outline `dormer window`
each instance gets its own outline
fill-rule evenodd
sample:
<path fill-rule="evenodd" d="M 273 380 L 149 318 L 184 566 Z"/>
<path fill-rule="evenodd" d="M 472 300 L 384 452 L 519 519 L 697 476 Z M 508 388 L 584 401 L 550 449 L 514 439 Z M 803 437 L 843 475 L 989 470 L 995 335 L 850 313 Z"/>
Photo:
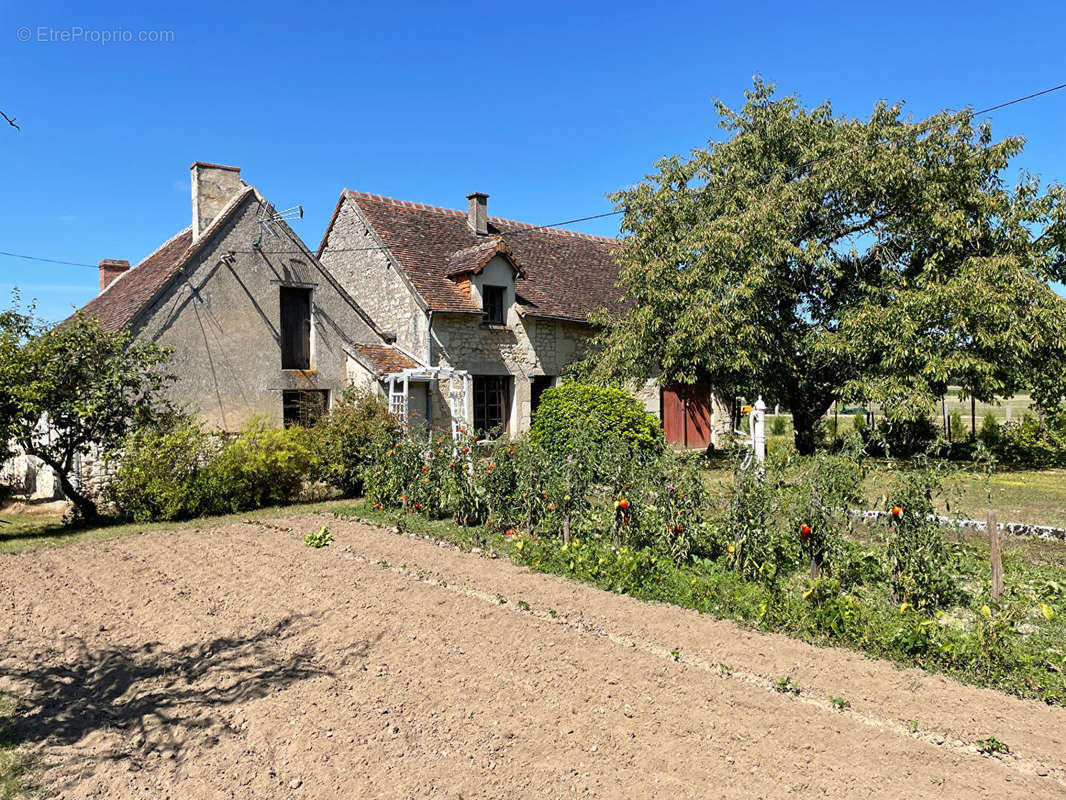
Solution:
<path fill-rule="evenodd" d="M 484 315 L 483 320 L 485 324 L 494 325 L 506 325 L 505 307 L 506 287 L 500 286 L 484 286 L 482 290 L 483 308 Z"/>

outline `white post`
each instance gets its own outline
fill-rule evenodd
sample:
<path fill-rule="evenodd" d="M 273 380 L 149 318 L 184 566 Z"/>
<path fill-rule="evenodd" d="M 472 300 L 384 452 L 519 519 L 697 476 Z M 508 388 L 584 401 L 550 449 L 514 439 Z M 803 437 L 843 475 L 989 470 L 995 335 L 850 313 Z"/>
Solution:
<path fill-rule="evenodd" d="M 472 397 L 470 383 L 470 374 L 465 374 L 463 378 L 464 390 L 464 407 L 463 411 L 465 427 L 469 434 L 473 434 L 473 412 Z"/>
<path fill-rule="evenodd" d="M 761 466 L 765 461 L 766 451 L 765 418 L 766 406 L 760 394 L 757 400 L 752 411 L 750 420 L 753 443 L 754 454 L 757 461 Z"/>

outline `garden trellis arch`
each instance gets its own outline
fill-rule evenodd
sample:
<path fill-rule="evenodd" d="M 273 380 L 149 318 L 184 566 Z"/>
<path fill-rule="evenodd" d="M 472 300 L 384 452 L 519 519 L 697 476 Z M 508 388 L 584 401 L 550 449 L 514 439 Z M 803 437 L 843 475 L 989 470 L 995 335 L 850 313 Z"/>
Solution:
<path fill-rule="evenodd" d="M 418 382 L 431 383 L 435 381 L 447 380 L 451 432 L 453 440 L 458 441 L 463 430 L 470 431 L 471 423 L 468 415 L 471 375 L 467 371 L 444 367 L 417 366 L 386 375 L 380 379 L 386 384 L 389 411 L 398 416 L 406 428 L 408 422 L 409 400 L 411 383 Z"/>

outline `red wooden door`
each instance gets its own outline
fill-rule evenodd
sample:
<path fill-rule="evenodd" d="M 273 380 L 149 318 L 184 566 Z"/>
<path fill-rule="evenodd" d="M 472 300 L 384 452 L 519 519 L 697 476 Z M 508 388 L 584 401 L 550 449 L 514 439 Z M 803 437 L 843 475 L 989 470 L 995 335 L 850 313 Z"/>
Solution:
<path fill-rule="evenodd" d="M 668 443 L 679 445 L 685 448 L 705 448 L 710 444 L 711 426 L 710 390 L 704 387 L 675 386 L 661 391 L 661 413 L 665 436 Z"/>
<path fill-rule="evenodd" d="M 705 449 L 710 443 L 711 424 L 709 392 L 694 386 L 685 397 L 686 424 L 685 429 L 685 447 Z"/>
<path fill-rule="evenodd" d="M 665 436 L 668 443 L 684 445 L 685 433 L 685 414 L 683 398 L 673 389 L 661 389 L 661 413 Z"/>

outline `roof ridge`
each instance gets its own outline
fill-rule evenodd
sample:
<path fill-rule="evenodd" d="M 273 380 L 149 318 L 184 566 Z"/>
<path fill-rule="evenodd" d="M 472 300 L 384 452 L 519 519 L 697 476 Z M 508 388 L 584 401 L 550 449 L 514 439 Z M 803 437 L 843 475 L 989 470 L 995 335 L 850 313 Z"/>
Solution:
<path fill-rule="evenodd" d="M 172 243 L 192 230 L 192 226 L 189 225 L 165 241 L 146 256 L 128 269 L 121 273 L 104 288 L 96 297 L 100 297 L 142 265 Z"/>
<path fill-rule="evenodd" d="M 595 241 L 610 242 L 619 242 L 618 237 L 607 237 L 564 229 L 490 216 L 488 220 L 494 223 L 500 223 L 522 229 L 542 230 L 546 233 L 567 236 Z M 455 209 L 451 209 L 364 192 L 348 189 L 344 189 L 347 194 L 360 198 L 389 203 L 401 207 L 465 217 L 467 212 Z M 503 230 L 501 234 L 509 231 Z"/>
<path fill-rule="evenodd" d="M 473 252 L 479 250 L 490 248 L 506 247 L 506 244 L 500 240 L 499 236 L 492 236 L 484 240 L 464 248 L 454 251 L 453 255 L 457 255 L 461 253 Z"/>

